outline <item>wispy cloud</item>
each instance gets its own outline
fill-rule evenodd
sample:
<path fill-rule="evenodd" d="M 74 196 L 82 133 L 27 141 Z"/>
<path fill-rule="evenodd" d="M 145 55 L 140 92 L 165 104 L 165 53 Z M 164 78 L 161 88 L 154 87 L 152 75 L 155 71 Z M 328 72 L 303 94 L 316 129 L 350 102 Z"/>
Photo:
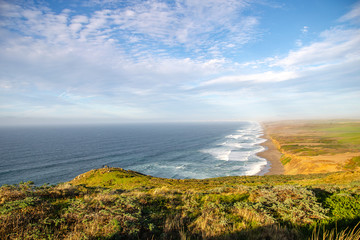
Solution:
<path fill-rule="evenodd" d="M 54 44 L 70 44 L 73 40 L 78 40 L 101 44 L 113 41 L 119 44 L 130 43 L 145 46 L 151 45 L 153 41 L 160 42 L 168 46 L 179 45 L 187 48 L 207 50 L 215 45 L 220 48 L 226 48 L 231 42 L 232 46 L 245 43 L 254 37 L 255 28 L 259 22 L 255 16 L 240 14 L 250 5 L 245 1 L 221 1 L 217 0 L 205 1 L 193 1 L 181 0 L 171 3 L 152 0 L 154 1 L 143 1 L 120 8 L 114 8 L 95 11 L 87 16 L 74 14 L 71 10 L 66 9 L 57 14 L 46 8 L 23 7 L 6 2 L 1 3 L 1 15 L 6 18 L 3 24 L 8 28 L 15 28 L 24 34 L 39 37 Z"/>
<path fill-rule="evenodd" d="M 105 78 L 114 80 L 115 75 L 122 82 L 132 78 L 140 78 L 138 68 L 145 74 L 155 71 L 155 75 L 160 74 L 182 74 L 199 68 L 202 72 L 210 70 L 221 57 L 214 58 L 210 55 L 215 47 L 219 49 L 229 46 L 241 45 L 252 38 L 252 29 L 257 25 L 256 17 L 244 15 L 239 21 L 238 17 L 242 10 L 249 5 L 244 1 L 181 1 L 177 1 L 172 4 L 161 1 L 150 1 L 140 2 L 121 8 L 106 9 L 79 15 L 72 11 L 66 9 L 56 14 L 46 7 L 36 6 L 18 5 L 3 1 L 1 5 L 2 27 L 3 57 L 25 65 L 24 72 L 36 69 L 35 65 L 40 65 L 60 77 L 62 81 L 76 83 L 89 78 L 88 82 L 99 82 L 93 77 L 104 74 Z M 168 48 L 175 45 L 181 47 L 180 52 L 190 49 L 201 52 L 198 56 L 209 53 L 207 60 L 183 58 L 170 56 L 172 50 Z M 106 4 L 116 4 L 120 1 L 107 1 Z M 218 36 L 227 40 L 219 42 Z M 97 69 L 99 74 L 93 74 Z M 85 65 L 88 72 L 84 71 Z M 44 75 L 39 71 L 37 74 Z M 29 76 L 34 75 L 27 72 Z M 158 44 L 161 41 L 164 45 Z"/>
<path fill-rule="evenodd" d="M 254 74 L 238 75 L 221 77 L 204 82 L 202 85 L 223 84 L 230 84 L 234 83 L 250 81 L 253 82 L 277 82 L 289 80 L 297 78 L 298 76 L 295 72 L 285 71 L 276 72 L 270 71 L 266 71 L 268 72 L 257 73 L 259 74 Z"/>
<path fill-rule="evenodd" d="M 349 28 L 340 25 L 324 31 L 319 36 L 319 40 L 307 45 L 303 46 L 299 43 L 299 49 L 291 50 L 283 57 L 278 56 L 268 57 L 266 59 L 243 63 L 241 66 L 246 67 L 252 67 L 252 69 L 258 69 L 257 73 L 243 74 L 223 76 L 212 79 L 202 83 L 201 85 L 226 84 L 231 84 L 245 82 L 261 83 L 262 82 L 279 82 L 291 80 L 298 81 L 305 77 L 322 74 L 326 71 L 334 72 L 337 71 L 341 73 L 349 71 L 349 66 L 354 71 L 358 70 L 352 64 L 360 62 L 360 28 L 353 27 Z M 350 13 L 358 9 L 358 4 Z M 307 31 L 307 26 L 303 30 Z"/>
<path fill-rule="evenodd" d="M 317 66 L 333 64 L 350 60 L 356 60 L 360 59 L 360 29 L 349 29 L 335 28 L 323 32 L 321 35 L 324 39 L 294 51 L 290 51 L 287 56 L 273 63 L 272 66 L 280 66 L 286 68 L 297 68 Z"/>
<path fill-rule="evenodd" d="M 299 42 L 297 48 L 283 50 L 277 54 L 247 61 L 240 56 L 246 51 L 246 44 L 258 43 L 261 26 L 261 17 L 253 10 L 258 1 L 238 0 L 203 0 L 195 1 L 189 0 L 163 1 L 159 0 L 135 1 L 110 0 L 102 1 L 94 0 L 68 3 L 62 2 L 67 6 L 53 11 L 50 3 L 0 0 L 0 103 L 1 116 L 50 117 L 73 116 L 94 117 L 101 115 L 109 117 L 128 119 L 145 117 L 160 119 L 164 116 L 180 117 L 183 111 L 200 116 L 216 116 L 215 111 L 223 112 L 234 118 L 233 108 L 237 105 L 254 115 L 251 106 L 275 110 L 266 112 L 270 114 L 289 110 L 291 103 L 299 103 L 302 96 L 316 100 L 317 104 L 323 104 L 315 95 L 327 97 L 340 89 L 339 96 L 355 96 L 359 87 L 358 81 L 359 71 L 357 67 L 360 62 L 360 29 L 357 24 L 359 17 L 359 4 L 355 4 L 351 10 L 338 20 L 337 25 L 322 32 L 310 43 Z M 310 34 L 310 26 L 304 24 L 297 30 L 299 34 Z M 350 99 L 340 98 L 345 102 L 351 103 Z M 270 106 L 270 103 L 281 104 L 277 107 Z"/>
<path fill-rule="evenodd" d="M 304 26 L 301 30 L 302 33 L 304 34 L 308 32 L 309 31 L 309 27 L 308 26 Z"/>
<path fill-rule="evenodd" d="M 351 10 L 352 11 L 350 11 L 339 19 L 340 22 L 354 21 L 358 23 L 360 22 L 360 2 L 356 2 L 358 3 L 355 3 Z"/>

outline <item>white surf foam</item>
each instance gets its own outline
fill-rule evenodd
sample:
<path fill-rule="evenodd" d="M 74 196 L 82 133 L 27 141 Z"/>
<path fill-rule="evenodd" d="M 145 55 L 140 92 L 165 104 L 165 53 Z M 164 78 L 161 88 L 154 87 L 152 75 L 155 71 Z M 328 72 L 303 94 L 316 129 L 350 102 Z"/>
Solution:
<path fill-rule="evenodd" d="M 233 161 L 248 161 L 250 156 L 252 155 L 252 152 L 250 151 L 232 151 L 230 155 L 229 159 Z"/>
<path fill-rule="evenodd" d="M 201 150 L 201 152 L 210 154 L 211 155 L 216 158 L 216 159 L 225 161 L 229 161 L 229 157 L 231 152 L 231 150 L 226 148 L 213 148 L 209 149 L 205 149 Z"/>
<path fill-rule="evenodd" d="M 215 159 L 219 160 L 228 161 L 234 161 L 241 162 L 241 168 L 245 170 L 243 170 L 243 175 L 253 175 L 257 174 L 263 170 L 268 164 L 266 160 L 255 155 L 258 153 L 265 150 L 265 148 L 259 145 L 267 140 L 260 137 L 263 136 L 263 132 L 262 128 L 260 124 L 255 122 L 251 122 L 246 128 L 237 130 L 233 133 L 225 136 L 223 140 L 219 143 L 214 145 L 214 147 L 207 149 L 200 150 L 204 153 L 212 155 Z"/>
<path fill-rule="evenodd" d="M 258 158 L 259 160 L 258 162 L 250 164 L 247 167 L 247 171 L 246 169 L 245 175 L 255 175 L 260 173 L 268 164 L 266 160 L 262 158 Z"/>
<path fill-rule="evenodd" d="M 225 137 L 226 138 L 238 139 L 244 136 L 241 134 L 232 134 Z"/>

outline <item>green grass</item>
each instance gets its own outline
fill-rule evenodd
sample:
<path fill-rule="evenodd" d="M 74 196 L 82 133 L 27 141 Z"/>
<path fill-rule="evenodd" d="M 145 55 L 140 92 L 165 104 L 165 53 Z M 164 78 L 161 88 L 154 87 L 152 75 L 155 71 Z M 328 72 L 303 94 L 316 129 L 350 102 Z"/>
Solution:
<path fill-rule="evenodd" d="M 278 185 L 287 184 L 300 184 L 305 186 L 308 180 L 312 185 L 312 181 L 316 180 L 320 181 L 330 174 L 295 175 L 297 176 L 280 175 L 258 176 L 244 176 L 222 177 L 207 179 L 172 179 L 158 178 L 129 171 L 119 168 L 110 168 L 108 169 L 97 169 L 84 174 L 70 182 L 72 184 L 87 187 L 102 187 L 112 189 L 118 189 L 127 190 L 136 189 L 140 191 L 152 191 L 157 188 L 164 188 L 182 191 L 204 191 L 222 189 L 221 191 L 225 191 L 226 187 L 235 187 L 239 185 L 246 186 L 254 186 L 266 184 Z"/>
<path fill-rule="evenodd" d="M 284 155 L 282 155 L 280 159 L 281 162 L 284 166 L 291 161 L 291 157 L 287 157 Z"/>
<path fill-rule="evenodd" d="M 360 123 L 340 123 L 332 126 L 330 126 L 326 125 L 318 129 L 321 131 L 326 133 L 330 136 L 328 137 L 337 138 L 338 142 L 345 144 L 358 145 L 360 145 Z"/>
<path fill-rule="evenodd" d="M 325 235 L 337 226 L 338 231 L 344 231 L 348 227 L 354 227 L 360 220 L 359 171 L 325 174 L 282 176 L 225 177 L 199 180 L 192 179 L 181 180 L 157 178 L 118 168 L 106 168 L 93 170 L 78 177 L 70 183 L 38 187 L 29 182 L 16 185 L 7 185 L 0 187 L 0 239 L 305 239 L 310 238 L 314 230 L 320 226 Z"/>
<path fill-rule="evenodd" d="M 358 157 L 354 157 L 351 159 L 350 160 L 345 166 L 346 169 L 357 169 L 355 168 L 360 167 L 360 156 L 356 156 Z"/>

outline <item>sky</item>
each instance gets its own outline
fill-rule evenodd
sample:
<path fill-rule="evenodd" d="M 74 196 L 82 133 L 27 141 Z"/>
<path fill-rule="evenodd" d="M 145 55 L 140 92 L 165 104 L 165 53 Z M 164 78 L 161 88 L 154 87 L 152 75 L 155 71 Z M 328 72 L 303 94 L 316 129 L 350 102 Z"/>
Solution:
<path fill-rule="evenodd" d="M 15 124 L 84 123 L 164 122 L 223 121 L 255 120 L 360 118 L 360 1 L 342 0 L 176 0 L 172 1 L 152 0 L 59 0 L 55 1 L 35 0 L 0 0 L 0 125 Z"/>

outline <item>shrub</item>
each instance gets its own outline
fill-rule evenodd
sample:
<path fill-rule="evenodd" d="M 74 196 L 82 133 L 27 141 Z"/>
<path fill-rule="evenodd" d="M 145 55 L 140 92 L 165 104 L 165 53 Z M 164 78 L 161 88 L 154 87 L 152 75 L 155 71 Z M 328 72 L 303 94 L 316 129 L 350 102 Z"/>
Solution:
<path fill-rule="evenodd" d="M 360 167 L 360 156 L 356 156 L 358 157 L 354 157 L 350 159 L 348 163 L 343 167 L 346 169 L 354 169 L 358 167 Z"/>
<path fill-rule="evenodd" d="M 347 193 L 343 193 L 339 192 L 341 193 L 336 193 L 332 195 L 325 200 L 325 206 L 329 208 L 331 216 L 334 221 L 344 220 L 345 219 L 349 220 L 349 221 L 353 219 L 360 218 L 360 195 L 358 195 Z"/>
<path fill-rule="evenodd" d="M 252 202 L 251 206 L 258 211 L 270 216 L 280 222 L 289 223 L 296 225 L 301 225 L 313 223 L 317 220 L 326 218 L 326 211 L 317 200 L 313 192 L 302 187 L 296 187 L 292 185 L 281 185 L 283 186 L 267 187 L 260 188 L 255 191 L 251 192 L 250 198 Z"/>

